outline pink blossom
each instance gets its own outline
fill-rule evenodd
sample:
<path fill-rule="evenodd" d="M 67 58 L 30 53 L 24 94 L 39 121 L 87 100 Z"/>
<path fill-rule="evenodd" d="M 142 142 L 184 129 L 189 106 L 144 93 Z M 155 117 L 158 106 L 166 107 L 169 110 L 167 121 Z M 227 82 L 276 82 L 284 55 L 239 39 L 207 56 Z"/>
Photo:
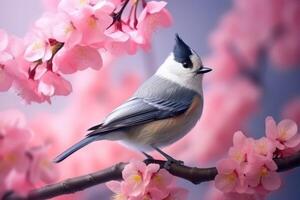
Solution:
<path fill-rule="evenodd" d="M 279 174 L 275 171 L 277 170 L 277 166 L 275 162 L 271 159 L 266 157 L 259 157 L 255 155 L 251 155 L 250 158 L 249 159 L 250 161 L 245 170 L 245 181 L 252 187 L 258 187 L 261 185 L 265 190 L 270 191 L 277 190 L 281 185 L 281 180 Z M 251 156 L 255 156 L 253 157 L 251 159 Z"/>
<path fill-rule="evenodd" d="M 161 200 L 171 200 L 182 199 L 178 197 L 186 198 L 187 194 L 186 190 L 179 188 L 172 187 L 172 176 L 167 171 L 163 169 L 159 170 L 159 165 L 155 164 L 151 164 L 147 165 L 145 163 L 138 161 L 132 161 L 125 167 L 122 173 L 124 181 L 120 182 L 114 181 L 108 182 L 107 185 L 115 194 L 113 199 L 123 200 L 127 199 L 132 200 L 146 199 Z"/>
<path fill-rule="evenodd" d="M 300 135 L 298 134 L 297 133 L 298 129 L 297 125 L 294 121 L 286 119 L 279 122 L 278 126 L 272 117 L 267 117 L 266 120 L 266 134 L 269 139 L 274 142 L 276 146 L 279 150 L 283 150 L 287 148 L 293 148 L 300 144 Z"/>
<path fill-rule="evenodd" d="M 234 160 L 239 164 L 242 164 L 247 161 L 247 156 L 250 151 L 251 151 L 252 145 L 250 139 L 249 139 L 240 131 L 239 131 L 235 133 L 233 137 L 233 147 L 230 148 L 228 153 L 230 158 Z"/>
<path fill-rule="evenodd" d="M 45 101 L 46 101 L 50 102 L 50 98 L 47 96 L 45 96 L 38 92 L 38 81 L 37 81 L 30 79 L 21 79 L 16 82 L 15 86 L 16 92 L 17 90 L 18 95 L 20 95 L 25 102 L 29 104 L 32 102 L 36 102 L 41 103 Z"/>
<path fill-rule="evenodd" d="M 151 165 L 146 166 L 146 164 L 142 162 L 133 162 L 133 163 L 126 166 L 123 171 L 123 178 L 126 184 L 127 189 L 126 189 L 128 193 L 132 196 L 136 196 L 143 195 L 145 192 L 145 188 L 147 187 L 151 180 L 152 176 L 152 174 L 156 173 L 159 169 L 159 166 L 154 164 L 149 164 Z"/>
<path fill-rule="evenodd" d="M 28 151 L 28 155 L 29 154 L 31 159 L 30 161 L 29 170 L 27 176 L 29 182 L 33 184 L 36 184 L 40 182 L 47 183 L 52 183 L 57 180 L 58 176 L 58 171 L 56 167 L 49 157 L 48 152 L 48 151 L 50 147 L 49 145 L 44 145 L 46 146 L 43 146 L 32 148 Z"/>
<path fill-rule="evenodd" d="M 27 36 L 29 41 L 28 40 L 28 45 L 25 51 L 24 56 L 27 61 L 34 62 L 40 60 L 46 61 L 50 59 L 52 55 L 52 50 L 51 46 L 48 41 L 48 37 L 47 39 L 43 34 L 43 33 L 36 31 L 38 32 L 32 33 Z"/>
<path fill-rule="evenodd" d="M 156 188 L 158 188 L 162 190 L 168 189 L 167 188 L 173 181 L 173 177 L 169 172 L 164 169 L 160 169 L 157 173 L 149 173 L 148 171 L 148 176 L 152 176 L 150 177 L 152 181 L 151 182 L 149 185 L 149 187 Z"/>
<path fill-rule="evenodd" d="M 43 33 L 44 38 L 46 38 L 50 40 L 62 43 L 69 48 L 70 48 L 78 44 L 80 44 L 82 37 L 82 33 L 76 29 L 76 28 L 71 20 L 70 16 L 63 12 L 59 12 L 57 13 L 46 13 L 39 19 L 35 22 L 35 26 Z M 55 47 L 55 42 L 51 45 Z"/>
<path fill-rule="evenodd" d="M 12 171 L 6 179 L 5 182 L 4 190 L 5 188 L 6 192 L 12 190 L 18 194 L 24 196 L 32 189 L 33 189 L 32 185 L 27 182 L 26 177 L 26 172 L 20 173 L 15 172 L 17 171 Z"/>
<path fill-rule="evenodd" d="M 148 49 L 150 45 L 149 42 L 150 42 L 152 37 L 152 33 L 160 26 L 164 27 L 168 27 L 172 23 L 172 19 L 170 13 L 164 8 L 167 4 L 167 2 L 163 1 L 149 1 L 151 2 L 147 2 L 146 6 L 143 10 L 138 18 L 138 22 L 137 27 L 139 33 L 144 38 L 143 45 L 144 49 Z"/>
<path fill-rule="evenodd" d="M 86 46 L 78 46 L 78 45 L 70 49 L 68 49 L 62 48 L 56 55 L 53 60 L 53 70 L 55 71 L 59 71 L 65 74 L 68 74 L 73 73 L 79 70 L 83 70 L 87 68 L 100 69 L 102 65 L 102 59 L 100 54 L 96 49 Z"/>
<path fill-rule="evenodd" d="M 265 137 L 263 137 L 261 138 L 253 141 L 254 149 L 255 153 L 257 153 L 259 155 L 264 156 L 270 159 L 274 158 L 273 157 L 274 151 L 275 153 L 276 148 L 275 144 L 269 139 Z"/>
<path fill-rule="evenodd" d="M 108 36 L 108 40 L 105 43 L 105 47 L 108 51 L 114 55 L 121 55 L 125 53 L 132 54 L 136 53 L 138 43 L 141 43 L 142 39 L 142 38 L 138 36 L 137 31 L 130 30 L 126 30 L 126 26 L 123 25 L 123 31 L 116 30 L 111 32 L 112 31 L 106 31 L 106 35 Z"/>
<path fill-rule="evenodd" d="M 23 115 L 17 111 L 12 110 L 8 111 L 2 112 L 0 114 L 0 156 L 1 160 L 0 165 L 0 183 L 3 183 L 8 174 L 14 169 L 20 172 L 24 173 L 28 164 L 28 159 L 25 154 L 25 150 L 28 144 L 29 140 L 31 136 L 31 132 L 25 126 L 25 120 Z"/>
<path fill-rule="evenodd" d="M 231 159 L 222 159 L 224 160 L 220 160 L 217 164 L 218 175 L 215 178 L 215 184 L 216 188 L 222 191 L 227 193 L 228 192 L 237 191 L 235 190 L 242 186 L 242 181 L 241 183 L 239 172 L 240 174 L 240 169 L 237 162 Z"/>
<path fill-rule="evenodd" d="M 1 64 L 0 65 L 0 92 L 3 91 L 7 91 L 12 85 L 13 80 L 11 76 L 7 73 Z"/>
<path fill-rule="evenodd" d="M 106 37 L 104 33 L 107 28 L 112 22 L 112 18 L 110 15 L 114 8 L 114 5 L 107 1 L 101 1 L 92 7 L 93 6 L 84 6 L 74 13 L 71 14 L 71 19 L 74 26 L 77 29 L 83 34 L 81 42 L 81 44 L 85 45 L 89 45 L 98 43 L 103 42 L 106 38 Z"/>
<path fill-rule="evenodd" d="M 8 191 L 13 190 L 22 195 L 26 193 L 35 186 L 41 186 L 41 184 L 52 182 L 57 178 L 57 172 L 47 154 L 48 149 L 49 146 L 46 145 L 42 147 L 31 148 L 29 143 L 33 132 L 29 127 L 23 115 L 19 111 L 13 110 L 8 110 L 0 113 L 0 160 L 1 158 L 0 167 L 0 186 L 1 184 L 0 196 L 4 191 L 1 189 Z"/>
<path fill-rule="evenodd" d="M 38 91 L 42 94 L 50 97 L 56 95 L 61 95 L 65 96 L 69 94 L 72 90 L 72 87 L 70 83 L 58 74 L 50 71 L 47 71 L 41 78 L 38 85 Z"/>
<path fill-rule="evenodd" d="M 80 43 L 82 39 L 82 33 L 74 26 L 72 21 L 71 21 L 70 17 L 63 13 L 58 13 L 56 16 L 56 20 L 55 18 L 56 23 L 57 24 L 53 25 L 53 38 L 62 43 L 64 43 L 64 46 L 68 48 L 70 48 Z"/>
<path fill-rule="evenodd" d="M 53 32 L 54 34 L 53 28 L 58 22 L 57 17 L 58 13 L 50 12 L 45 12 L 39 19 L 35 21 L 33 30 L 34 32 L 28 34 L 25 39 L 29 41 L 30 42 L 36 38 L 33 37 L 37 37 L 45 40 L 46 41 L 51 38 L 53 38 Z M 28 44 L 30 44 L 29 42 Z"/>
<path fill-rule="evenodd" d="M 12 59 L 12 56 L 5 50 L 8 48 L 9 42 L 9 38 L 6 32 L 0 29 L 0 91 L 6 91 L 11 87 L 13 80 L 9 73 L 7 71 L 5 67 L 5 65 L 7 61 Z"/>

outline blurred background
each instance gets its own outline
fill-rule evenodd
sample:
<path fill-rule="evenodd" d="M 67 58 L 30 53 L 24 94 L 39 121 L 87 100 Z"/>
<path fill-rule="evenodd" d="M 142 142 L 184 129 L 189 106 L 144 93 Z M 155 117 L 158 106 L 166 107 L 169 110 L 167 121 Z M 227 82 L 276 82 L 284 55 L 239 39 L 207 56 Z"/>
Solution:
<path fill-rule="evenodd" d="M 168 8 L 174 19 L 173 25 L 169 28 L 159 30 L 154 36 L 151 50 L 147 52 L 140 51 L 135 55 L 126 55 L 106 61 L 106 65 L 98 72 L 87 70 L 68 77 L 73 85 L 73 93 L 66 97 L 55 97 L 51 105 L 46 103 L 26 105 L 21 100 L 13 91 L 0 93 L 0 111 L 16 108 L 24 112 L 29 122 L 37 134 L 40 141 L 49 141 L 53 143 L 49 157 L 54 156 L 84 135 L 87 128 L 92 125 L 101 121 L 105 115 L 131 95 L 141 82 L 152 74 L 172 50 L 174 42 L 174 34 L 178 33 L 199 55 L 203 56 L 204 64 L 209 65 L 215 70 L 205 78 L 205 105 L 203 117 L 190 134 L 181 141 L 171 146 L 167 151 L 190 165 L 196 165 L 200 167 L 212 166 L 220 158 L 226 154 L 228 149 L 232 144 L 232 136 L 235 131 L 242 130 L 248 135 L 256 138 L 264 136 L 264 121 L 266 116 L 271 115 L 278 121 L 286 117 L 296 120 L 299 127 L 300 117 L 299 111 L 300 99 L 300 38 L 300 10 L 298 0 L 292 1 L 269 0 L 261 3 L 257 0 L 251 2 L 244 0 L 239 1 L 227 0 L 220 1 L 198 0 L 174 0 L 168 2 Z M 121 161 L 127 161 L 133 156 L 142 160 L 142 156 L 118 145 L 108 142 L 93 144 L 58 165 L 61 175 L 61 179 L 94 171 Z M 21 37 L 25 35 L 32 24 L 43 13 L 43 7 L 40 0 L 1 0 L 0 7 L 0 28 Z M 268 199 L 273 200 L 285 199 L 298 200 L 300 195 L 299 186 L 300 171 L 296 169 L 282 174 L 283 180 L 283 185 L 278 191 L 271 193 Z M 199 185 L 194 185 L 180 179 L 177 183 L 191 190 L 189 199 L 213 199 L 213 192 L 210 188 L 211 183 L 203 183 Z M 75 196 L 70 195 L 64 198 L 93 199 L 109 199 L 110 192 L 104 186 L 97 186 Z M 89 163 L 84 166 L 77 163 Z"/>

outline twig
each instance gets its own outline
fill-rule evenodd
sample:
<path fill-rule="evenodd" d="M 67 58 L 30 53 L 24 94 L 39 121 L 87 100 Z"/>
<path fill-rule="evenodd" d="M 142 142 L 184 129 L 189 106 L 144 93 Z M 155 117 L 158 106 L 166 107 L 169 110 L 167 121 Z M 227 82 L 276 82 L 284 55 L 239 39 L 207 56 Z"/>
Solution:
<path fill-rule="evenodd" d="M 32 191 L 25 197 L 21 197 L 16 194 L 11 192 L 10 194 L 5 196 L 4 200 L 39 200 L 56 197 L 61 195 L 68 194 L 80 191 L 93 186 L 99 184 L 114 180 L 122 180 L 122 172 L 126 164 L 127 163 L 118 163 L 118 164 L 103 170 L 93 173 L 86 175 L 68 179 L 61 182 L 43 187 Z M 191 167 L 174 163 L 167 169 L 172 175 L 182 178 L 191 182 L 195 184 L 199 184 L 203 182 L 210 181 L 214 180 L 214 179 L 217 174 L 217 170 L 215 167 L 207 168 L 203 168 Z M 278 158 L 274 159 L 278 167 L 278 172 L 286 171 L 300 166 L 300 151 L 295 154 L 284 158 Z M 165 161 L 159 160 L 147 159 L 144 163 L 148 164 L 152 163 L 159 164 L 162 169 L 165 165 Z"/>

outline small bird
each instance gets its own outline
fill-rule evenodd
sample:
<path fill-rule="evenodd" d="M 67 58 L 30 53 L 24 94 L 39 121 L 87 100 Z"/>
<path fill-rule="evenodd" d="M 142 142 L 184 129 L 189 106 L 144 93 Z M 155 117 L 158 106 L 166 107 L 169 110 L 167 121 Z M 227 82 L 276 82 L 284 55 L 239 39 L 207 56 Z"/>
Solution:
<path fill-rule="evenodd" d="M 197 53 L 193 50 L 176 34 L 175 39 L 175 45 L 173 51 L 159 68 L 154 75 L 144 82 L 128 100 L 113 111 L 105 118 L 103 122 L 88 129 L 89 132 L 86 137 L 59 155 L 54 160 L 57 164 L 81 148 L 92 142 L 100 140 L 106 140 L 121 141 L 128 146 L 140 151 L 148 158 L 153 158 L 145 152 L 156 150 L 166 158 L 168 162 L 182 162 L 176 160 L 161 150 L 160 148 L 172 144 L 187 134 L 195 125 L 201 116 L 203 107 L 203 93 L 202 84 L 203 74 L 211 71 L 211 69 L 203 66 L 202 62 Z"/>

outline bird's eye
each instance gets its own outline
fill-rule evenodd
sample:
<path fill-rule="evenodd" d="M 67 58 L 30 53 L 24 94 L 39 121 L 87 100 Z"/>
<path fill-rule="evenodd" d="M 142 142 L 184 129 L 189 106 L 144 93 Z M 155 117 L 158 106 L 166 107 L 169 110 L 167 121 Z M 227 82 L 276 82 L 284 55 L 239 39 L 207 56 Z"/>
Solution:
<path fill-rule="evenodd" d="M 182 64 L 184 68 L 189 68 L 190 67 L 188 63 L 187 62 L 185 62 L 183 63 Z"/>
<path fill-rule="evenodd" d="M 193 64 L 190 62 L 183 62 L 182 65 L 184 68 L 193 68 Z"/>

